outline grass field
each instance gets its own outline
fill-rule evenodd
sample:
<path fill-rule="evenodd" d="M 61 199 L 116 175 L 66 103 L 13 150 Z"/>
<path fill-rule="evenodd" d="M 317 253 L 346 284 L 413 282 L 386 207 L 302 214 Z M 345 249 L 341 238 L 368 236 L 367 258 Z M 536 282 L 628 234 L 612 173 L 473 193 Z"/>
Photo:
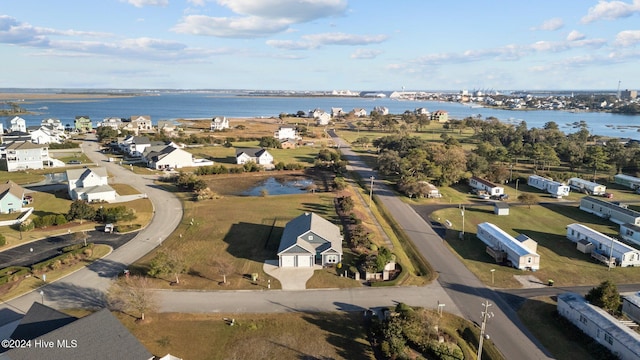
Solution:
<path fill-rule="evenodd" d="M 456 208 L 437 211 L 432 214 L 432 219 L 443 222 L 448 219 L 453 225 L 447 232 L 447 244 L 460 256 L 467 267 L 486 284 L 491 286 L 491 269 L 495 268 L 494 281 L 496 287 L 520 287 L 519 283 L 514 279 L 513 275 L 533 275 L 544 283 L 552 278 L 557 286 L 592 285 L 608 279 L 618 283 L 640 283 L 640 270 L 636 268 L 615 268 L 608 271 L 604 265 L 592 261 L 590 255 L 579 252 L 574 243 L 566 239 L 566 225 L 577 221 L 605 234 L 614 235 L 618 234 L 618 226 L 606 220 L 579 210 L 577 206 L 566 206 L 550 204 L 532 206 L 530 210 L 527 206 L 511 206 L 509 216 L 497 216 L 493 214 L 493 208 L 489 206 L 467 207 L 465 211 L 465 240 L 459 240 L 458 235 L 462 228 L 462 218 L 460 210 Z M 535 272 L 527 272 L 504 266 L 498 266 L 485 251 L 485 245 L 475 236 L 477 224 L 486 221 L 491 222 L 513 236 L 523 233 L 538 242 L 538 253 L 541 257 L 539 270 Z"/>
<path fill-rule="evenodd" d="M 162 356 L 168 353 L 181 358 L 206 360 L 239 359 L 247 360 L 256 359 L 375 359 L 366 337 L 366 332 L 362 324 L 362 316 L 361 312 L 311 313 L 296 313 L 279 314 L 186 314 L 168 313 L 151 315 L 150 320 L 143 323 L 136 323 L 133 318 L 120 314 L 116 314 L 123 323 L 153 354 Z M 230 327 L 225 319 L 235 318 L 235 325 Z"/>

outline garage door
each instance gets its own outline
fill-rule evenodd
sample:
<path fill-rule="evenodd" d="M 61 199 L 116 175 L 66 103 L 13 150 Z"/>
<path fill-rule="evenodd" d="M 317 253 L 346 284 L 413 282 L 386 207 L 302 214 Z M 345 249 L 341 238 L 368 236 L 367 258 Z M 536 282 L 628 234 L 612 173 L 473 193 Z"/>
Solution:
<path fill-rule="evenodd" d="M 311 256 L 303 255 L 299 255 L 297 259 L 297 266 L 300 267 L 311 267 L 312 258 Z"/>
<path fill-rule="evenodd" d="M 281 267 L 294 267 L 295 265 L 295 256 L 282 256 L 281 259 Z"/>

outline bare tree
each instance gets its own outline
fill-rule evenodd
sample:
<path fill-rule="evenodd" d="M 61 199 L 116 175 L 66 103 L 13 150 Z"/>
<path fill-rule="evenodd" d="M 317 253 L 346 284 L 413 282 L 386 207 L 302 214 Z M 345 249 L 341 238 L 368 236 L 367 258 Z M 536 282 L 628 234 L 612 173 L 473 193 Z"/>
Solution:
<path fill-rule="evenodd" d="M 224 258 L 219 258 L 214 261 L 214 267 L 218 269 L 219 274 L 223 276 L 223 284 L 227 284 L 227 275 L 231 274 L 235 269 L 235 267 L 233 263 L 230 259 Z"/>
<path fill-rule="evenodd" d="M 139 314 L 139 320 L 145 320 L 145 314 L 157 310 L 157 302 L 155 296 L 150 287 L 150 282 L 148 278 L 140 276 L 128 276 L 116 280 L 110 287 L 107 292 L 107 298 L 110 309 L 123 312 L 135 313 Z"/>

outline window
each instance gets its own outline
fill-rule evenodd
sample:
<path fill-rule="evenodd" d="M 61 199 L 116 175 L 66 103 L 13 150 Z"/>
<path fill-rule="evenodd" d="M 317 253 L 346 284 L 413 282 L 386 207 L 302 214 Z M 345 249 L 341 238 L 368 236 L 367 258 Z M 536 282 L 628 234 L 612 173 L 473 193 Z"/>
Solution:
<path fill-rule="evenodd" d="M 527 263 L 531 264 L 530 263 L 532 262 L 532 258 L 530 257 L 527 258 Z"/>
<path fill-rule="evenodd" d="M 580 315 L 580 322 L 586 325 L 588 323 L 588 319 L 582 315 Z"/>
<path fill-rule="evenodd" d="M 605 333 L 604 337 L 605 341 L 611 345 L 613 344 L 613 340 L 612 336 L 608 333 L 605 332 Z"/>

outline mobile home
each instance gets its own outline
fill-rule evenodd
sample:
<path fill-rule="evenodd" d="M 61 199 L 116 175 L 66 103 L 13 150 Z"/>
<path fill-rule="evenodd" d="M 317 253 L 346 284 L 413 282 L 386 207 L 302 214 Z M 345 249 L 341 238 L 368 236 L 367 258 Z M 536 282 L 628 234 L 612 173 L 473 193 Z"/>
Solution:
<path fill-rule="evenodd" d="M 473 176 L 469 181 L 469 185 L 473 188 L 480 191 L 485 191 L 488 195 L 493 196 L 499 196 L 504 194 L 504 188 L 486 180 L 478 177 Z"/>
<path fill-rule="evenodd" d="M 636 360 L 640 359 L 640 335 L 602 309 L 588 303 L 583 297 L 578 294 L 569 292 L 557 295 L 557 312 L 577 327 L 584 333 L 602 345 L 618 358 L 624 360 Z"/>
<path fill-rule="evenodd" d="M 618 224 L 623 224 L 627 223 L 635 225 L 640 225 L 640 212 L 635 211 L 601 199 L 589 196 L 586 196 L 581 199 L 579 208 L 582 210 L 610 220 L 611 221 Z"/>
<path fill-rule="evenodd" d="M 637 246 L 640 246 L 640 226 L 626 223 L 620 225 L 620 237 L 627 242 L 628 242 Z"/>
<path fill-rule="evenodd" d="M 561 198 L 564 196 L 568 196 L 570 191 L 570 187 L 562 183 L 554 181 L 551 179 L 545 178 L 541 176 L 535 175 L 531 175 L 528 179 L 528 185 L 547 192 L 556 198 Z"/>
<path fill-rule="evenodd" d="M 492 223 L 485 222 L 477 225 L 477 237 L 482 241 L 490 248 L 494 251 L 500 251 L 506 253 L 506 257 L 511 263 L 513 267 L 523 270 L 538 270 L 540 266 L 540 255 L 536 253 L 537 249 L 537 242 L 522 234 L 516 239 Z"/>
<path fill-rule="evenodd" d="M 567 238 L 575 243 L 581 240 L 586 240 L 594 245 L 594 251 L 601 255 L 606 257 L 610 256 L 614 258 L 617 264 L 622 267 L 635 266 L 640 266 L 640 251 L 615 239 L 581 224 L 575 223 L 567 225 Z"/>
<path fill-rule="evenodd" d="M 606 191 L 606 186 L 579 178 L 574 178 L 568 179 L 568 184 L 572 190 L 589 194 L 590 195 L 604 195 Z"/>
<path fill-rule="evenodd" d="M 640 178 L 635 177 L 623 174 L 618 174 L 614 176 L 614 183 L 622 185 L 628 187 L 633 190 L 640 188 Z"/>

